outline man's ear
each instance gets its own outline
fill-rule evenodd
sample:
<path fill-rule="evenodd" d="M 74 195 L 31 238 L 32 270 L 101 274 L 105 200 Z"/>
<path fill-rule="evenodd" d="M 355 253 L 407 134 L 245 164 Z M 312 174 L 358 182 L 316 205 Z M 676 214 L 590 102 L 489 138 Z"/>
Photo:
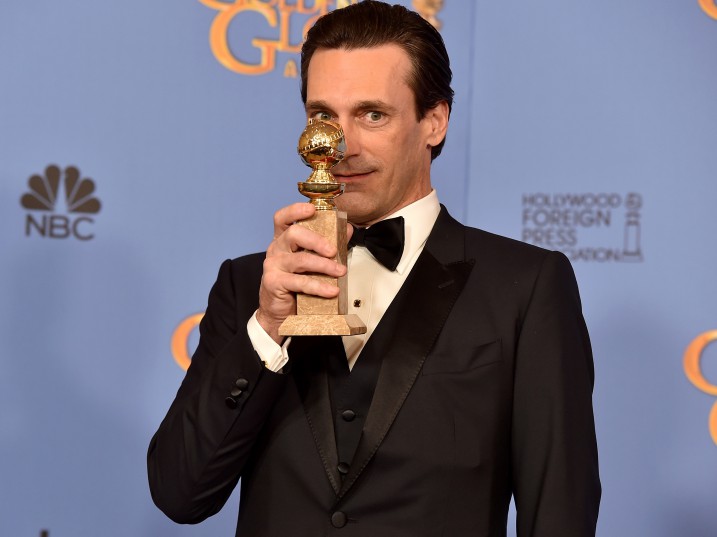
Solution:
<path fill-rule="evenodd" d="M 433 108 L 427 111 L 425 117 L 428 121 L 429 130 L 427 142 L 429 146 L 434 147 L 441 143 L 446 136 L 449 120 L 449 110 L 448 105 L 445 101 L 441 101 Z"/>

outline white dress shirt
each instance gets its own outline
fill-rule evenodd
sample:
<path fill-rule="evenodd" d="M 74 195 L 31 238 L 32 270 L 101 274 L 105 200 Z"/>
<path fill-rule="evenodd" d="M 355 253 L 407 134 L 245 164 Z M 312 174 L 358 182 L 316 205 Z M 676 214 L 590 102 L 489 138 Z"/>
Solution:
<path fill-rule="evenodd" d="M 354 365 L 361 351 L 380 321 L 410 272 L 423 249 L 440 211 L 440 206 L 435 189 L 430 194 L 390 215 L 386 218 L 403 217 L 405 228 L 405 242 L 402 257 L 395 271 L 390 271 L 380 264 L 365 247 L 355 246 L 348 252 L 348 313 L 358 315 L 368 329 L 365 334 L 342 337 L 350 369 Z M 269 369 L 278 372 L 288 361 L 288 353 L 289 337 L 281 347 L 265 332 L 256 319 L 256 311 L 247 324 L 247 331 L 254 348 Z"/>

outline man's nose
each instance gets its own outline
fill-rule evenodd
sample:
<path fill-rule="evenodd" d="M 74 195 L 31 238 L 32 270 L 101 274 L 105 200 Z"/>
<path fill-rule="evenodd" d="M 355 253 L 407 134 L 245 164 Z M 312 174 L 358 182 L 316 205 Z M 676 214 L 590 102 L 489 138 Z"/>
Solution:
<path fill-rule="evenodd" d="M 346 148 L 345 153 L 345 157 L 360 155 L 361 142 L 359 129 L 348 120 L 340 122 L 344 133 Z"/>

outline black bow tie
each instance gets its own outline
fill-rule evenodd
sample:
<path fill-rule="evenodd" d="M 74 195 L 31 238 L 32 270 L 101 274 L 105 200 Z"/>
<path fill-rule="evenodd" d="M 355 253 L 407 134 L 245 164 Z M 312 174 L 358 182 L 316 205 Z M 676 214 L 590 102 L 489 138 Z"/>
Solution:
<path fill-rule="evenodd" d="M 368 228 L 358 228 L 354 226 L 354 231 L 348 245 L 350 248 L 354 246 L 365 246 L 373 256 L 384 266 L 391 271 L 394 271 L 400 262 L 403 252 L 405 235 L 404 232 L 404 221 L 403 217 L 397 217 L 378 222 Z"/>

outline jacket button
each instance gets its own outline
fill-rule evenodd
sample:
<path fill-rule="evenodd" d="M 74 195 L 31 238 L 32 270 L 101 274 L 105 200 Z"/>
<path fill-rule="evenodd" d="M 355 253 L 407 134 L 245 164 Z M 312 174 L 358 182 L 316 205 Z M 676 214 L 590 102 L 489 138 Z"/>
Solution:
<path fill-rule="evenodd" d="M 242 394 L 242 390 L 238 388 L 234 388 L 230 393 L 231 396 L 233 397 L 237 397 Z"/>
<path fill-rule="evenodd" d="M 349 422 L 353 421 L 356 415 L 354 411 L 347 409 L 342 412 L 342 417 L 345 421 Z"/>
<path fill-rule="evenodd" d="M 347 518 L 346 514 L 340 511 L 335 511 L 331 516 L 331 521 L 332 525 L 336 528 L 341 528 L 345 526 L 347 522 Z"/>
<path fill-rule="evenodd" d="M 346 462 L 343 462 L 339 463 L 337 468 L 340 474 L 345 475 L 349 473 L 350 468 L 349 464 L 345 463 Z"/>
<path fill-rule="evenodd" d="M 232 409 L 236 409 L 238 406 L 238 402 L 234 398 L 229 396 L 225 398 L 225 403 L 228 408 Z"/>
<path fill-rule="evenodd" d="M 240 378 L 236 380 L 235 385 L 238 389 L 242 390 L 246 390 L 248 388 L 249 384 L 248 380 L 244 378 Z"/>

